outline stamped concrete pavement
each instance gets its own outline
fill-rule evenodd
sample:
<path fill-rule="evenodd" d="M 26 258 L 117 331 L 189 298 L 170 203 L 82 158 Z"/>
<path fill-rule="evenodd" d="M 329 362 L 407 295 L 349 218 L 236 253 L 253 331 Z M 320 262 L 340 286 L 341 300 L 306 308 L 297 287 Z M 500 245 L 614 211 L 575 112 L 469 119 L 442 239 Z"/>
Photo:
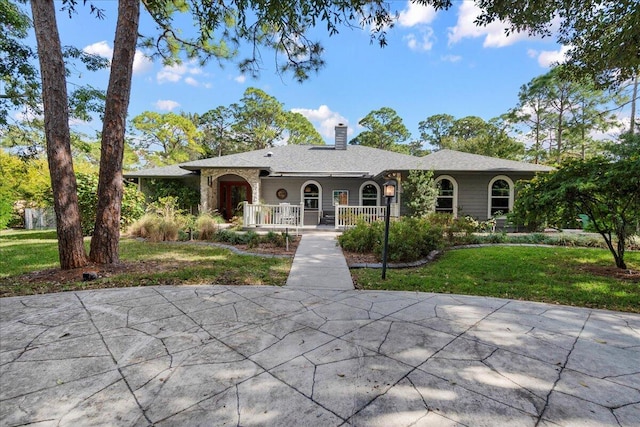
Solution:
<path fill-rule="evenodd" d="M 198 425 L 269 426 L 640 426 L 640 315 L 498 299 L 421 293 L 262 287 L 186 286 L 97 290 L 0 299 L 0 426 L 36 425 L 194 426 Z"/>

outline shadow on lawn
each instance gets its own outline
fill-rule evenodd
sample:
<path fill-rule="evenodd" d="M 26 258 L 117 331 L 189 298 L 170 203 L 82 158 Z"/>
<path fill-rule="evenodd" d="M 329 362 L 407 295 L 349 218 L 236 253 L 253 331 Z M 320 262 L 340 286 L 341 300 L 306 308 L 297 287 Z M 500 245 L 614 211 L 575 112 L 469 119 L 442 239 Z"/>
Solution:
<path fill-rule="evenodd" d="M 57 233 L 55 229 L 51 229 L 47 230 L 28 231 L 22 230 L 13 230 L 2 232 L 0 234 L 0 240 L 57 240 Z"/>

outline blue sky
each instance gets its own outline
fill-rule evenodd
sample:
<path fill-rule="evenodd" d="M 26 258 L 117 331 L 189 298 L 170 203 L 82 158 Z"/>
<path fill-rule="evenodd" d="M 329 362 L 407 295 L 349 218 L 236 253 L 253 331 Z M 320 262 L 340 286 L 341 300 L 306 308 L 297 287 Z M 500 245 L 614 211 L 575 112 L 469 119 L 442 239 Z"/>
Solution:
<path fill-rule="evenodd" d="M 455 2 L 451 10 L 439 12 L 403 1 L 394 0 L 389 3 L 400 15 L 396 26 L 388 32 L 388 45 L 384 48 L 370 43 L 367 29 L 344 29 L 337 35 L 329 37 L 323 32 L 317 31 L 325 48 L 326 66 L 304 83 L 299 84 L 288 75 L 277 75 L 273 51 L 262 51 L 263 69 L 258 79 L 241 75 L 233 62 L 226 63 L 223 69 L 215 62 L 203 67 L 191 62 L 173 67 L 163 67 L 160 62 L 153 63 L 138 52 L 134 68 L 132 96 L 129 112 L 130 118 L 145 111 L 203 113 L 218 106 L 237 102 L 248 87 L 257 87 L 277 98 L 289 110 L 299 111 L 310 119 L 329 144 L 333 142 L 333 127 L 340 122 L 349 125 L 350 139 L 361 130 L 357 122 L 372 110 L 387 107 L 395 108 L 414 138 L 418 138 L 418 122 L 433 114 L 447 113 L 457 117 L 476 115 L 488 120 L 516 106 L 518 89 L 534 77 L 546 73 L 553 62 L 562 59 L 563 49 L 551 38 L 541 39 L 519 34 L 508 37 L 504 35 L 505 24 L 495 23 L 488 27 L 478 28 L 472 23 L 478 13 L 472 1 Z M 79 13 L 70 20 L 64 12 L 58 12 L 58 24 L 63 44 L 73 45 L 110 58 L 117 14 L 115 1 L 103 1 L 97 3 L 106 10 L 107 19 L 101 21 L 90 15 L 88 9 L 79 2 Z M 108 71 L 93 73 L 83 72 L 78 82 L 107 89 Z M 151 32 L 150 21 L 143 11 L 140 30 L 143 34 Z M 99 131 L 101 126 L 96 120 L 89 127 Z"/>

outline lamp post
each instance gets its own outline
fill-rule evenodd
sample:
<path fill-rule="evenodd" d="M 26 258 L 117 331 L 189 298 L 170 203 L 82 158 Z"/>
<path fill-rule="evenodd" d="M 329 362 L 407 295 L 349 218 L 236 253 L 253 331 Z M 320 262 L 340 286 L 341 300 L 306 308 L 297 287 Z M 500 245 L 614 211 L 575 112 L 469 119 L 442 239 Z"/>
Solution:
<path fill-rule="evenodd" d="M 383 252 L 382 279 L 386 279 L 386 273 L 388 253 L 389 223 L 390 225 L 390 211 L 391 201 L 395 194 L 396 188 L 395 183 L 391 181 L 387 181 L 384 185 L 384 195 L 386 199 L 385 226 L 385 230 Z"/>

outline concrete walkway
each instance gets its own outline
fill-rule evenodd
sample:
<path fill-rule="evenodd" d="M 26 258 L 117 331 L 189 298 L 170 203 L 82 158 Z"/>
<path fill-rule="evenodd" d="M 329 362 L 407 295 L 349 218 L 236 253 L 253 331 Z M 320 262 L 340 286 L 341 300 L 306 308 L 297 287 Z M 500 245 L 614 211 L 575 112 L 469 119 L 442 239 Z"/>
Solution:
<path fill-rule="evenodd" d="M 350 272 L 341 249 L 337 245 L 338 232 L 323 232 L 307 233 L 303 234 L 294 258 L 286 286 L 292 288 L 318 289 L 353 290 L 354 288 Z"/>
<path fill-rule="evenodd" d="M 75 426 L 101 425 L 116 426 L 476 426 L 640 426 L 640 315 L 489 298 L 420 293 L 239 286 L 183 286 L 97 290 L 0 299 L 0 425 Z"/>

